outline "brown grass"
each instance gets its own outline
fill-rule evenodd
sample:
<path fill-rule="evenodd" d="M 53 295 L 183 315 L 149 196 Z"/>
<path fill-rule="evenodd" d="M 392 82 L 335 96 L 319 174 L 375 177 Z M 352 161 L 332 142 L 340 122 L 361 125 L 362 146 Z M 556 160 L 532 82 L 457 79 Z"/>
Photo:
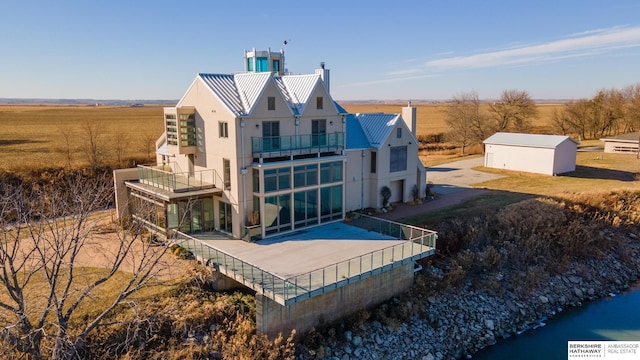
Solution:
<path fill-rule="evenodd" d="M 411 104 L 417 108 L 417 135 L 429 135 L 447 132 L 447 127 L 445 119 L 446 104 L 442 104 L 420 103 L 414 102 Z M 341 105 L 347 110 L 352 113 L 368 113 L 372 112 L 401 113 L 401 108 L 406 106 L 406 103 L 386 103 L 382 104 L 368 103 L 342 103 Z M 560 104 L 537 104 L 538 114 L 538 118 L 533 121 L 533 133 L 548 133 L 552 132 L 552 126 L 551 117 L 555 109 L 559 109 L 566 105 Z M 481 109 L 486 111 L 488 108 L 488 104 L 482 104 Z"/>
<path fill-rule="evenodd" d="M 154 145 L 156 139 L 162 134 L 163 128 L 162 116 L 163 111 L 161 106 L 127 107 L 54 106 L 45 106 L 5 105 L 0 107 L 0 119 L 3 129 L 0 133 L 0 169 L 11 171 L 29 170 L 47 167 L 61 167 L 67 165 L 65 150 L 69 147 L 71 151 L 72 167 L 86 166 L 87 158 L 82 149 L 86 136 L 83 136 L 87 124 L 92 124 L 99 129 L 99 138 L 107 153 L 107 161 L 111 163 L 115 162 L 114 147 L 115 140 L 118 136 L 128 144 L 125 156 L 130 159 L 143 159 L 147 157 L 146 143 L 151 140 Z M 69 134 L 70 143 L 67 147 L 64 134 Z"/>

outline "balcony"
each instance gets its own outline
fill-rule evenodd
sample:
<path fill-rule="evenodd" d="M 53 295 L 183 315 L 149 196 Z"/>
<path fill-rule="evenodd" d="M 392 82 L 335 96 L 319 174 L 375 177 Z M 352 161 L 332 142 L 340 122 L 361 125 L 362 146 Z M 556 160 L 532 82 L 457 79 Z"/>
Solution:
<path fill-rule="evenodd" d="M 216 174 L 215 170 L 206 170 L 190 172 L 175 171 L 179 170 L 175 164 L 169 164 L 165 165 L 138 165 L 139 183 L 149 185 L 164 190 L 175 193 L 217 188 L 223 189 L 223 180 Z"/>
<path fill-rule="evenodd" d="M 303 155 L 328 152 L 338 152 L 343 150 L 345 145 L 344 133 L 340 132 L 335 133 L 307 135 L 268 137 L 252 137 L 252 153 L 254 158 L 265 158 L 289 156 Z"/>

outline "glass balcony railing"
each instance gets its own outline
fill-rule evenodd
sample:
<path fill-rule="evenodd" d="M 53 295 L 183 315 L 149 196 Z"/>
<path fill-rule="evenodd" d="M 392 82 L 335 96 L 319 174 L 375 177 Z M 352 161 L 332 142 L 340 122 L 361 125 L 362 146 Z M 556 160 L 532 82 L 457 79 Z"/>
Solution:
<path fill-rule="evenodd" d="M 342 151 L 345 145 L 344 132 L 331 133 L 324 134 L 270 137 L 252 137 L 252 149 L 253 157 L 259 158 L 264 157 L 274 157 L 292 155 L 308 154 L 322 152 Z"/>
<path fill-rule="evenodd" d="M 177 172 L 171 164 L 166 165 L 138 165 L 138 174 L 140 183 L 153 186 L 163 190 L 174 192 L 183 192 L 206 189 L 217 188 L 223 189 L 222 179 L 216 174 L 215 170 L 206 170 L 190 172 Z"/>

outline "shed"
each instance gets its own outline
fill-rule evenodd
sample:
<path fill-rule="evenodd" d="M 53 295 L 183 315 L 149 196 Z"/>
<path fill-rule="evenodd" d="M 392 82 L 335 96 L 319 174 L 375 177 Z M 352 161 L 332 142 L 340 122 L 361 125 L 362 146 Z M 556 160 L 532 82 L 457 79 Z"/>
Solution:
<path fill-rule="evenodd" d="M 485 150 L 485 167 L 554 175 L 574 171 L 576 166 L 576 155 L 578 142 L 568 136 L 513 133 L 498 132 L 484 140 Z"/>
<path fill-rule="evenodd" d="M 639 151 L 640 132 L 635 132 L 606 138 L 599 139 L 604 142 L 604 153 L 622 153 L 638 155 Z"/>

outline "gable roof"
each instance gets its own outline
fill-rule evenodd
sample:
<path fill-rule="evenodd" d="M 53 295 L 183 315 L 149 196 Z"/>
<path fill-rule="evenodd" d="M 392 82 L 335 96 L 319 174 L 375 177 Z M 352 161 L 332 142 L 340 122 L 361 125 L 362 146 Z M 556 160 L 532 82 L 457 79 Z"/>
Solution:
<path fill-rule="evenodd" d="M 260 97 L 269 83 L 273 82 L 283 99 L 287 104 L 293 115 L 298 115 L 302 113 L 314 90 L 322 80 L 318 74 L 302 75 L 292 75 L 276 76 L 269 72 L 262 72 L 258 73 L 222 74 L 209 74 L 201 73 L 197 75 L 230 112 L 237 116 L 243 116 L 251 113 Z"/>
<path fill-rule="evenodd" d="M 359 113 L 354 115 L 349 113 L 346 118 L 346 131 L 348 135 L 346 145 L 347 149 L 373 148 L 377 149 L 381 147 L 387 139 L 389 135 L 401 118 L 399 114 L 387 114 L 381 113 L 361 114 Z"/>
<path fill-rule="evenodd" d="M 529 134 L 515 133 L 497 132 L 482 142 L 486 144 L 504 145 L 543 148 L 555 148 L 560 144 L 568 139 L 578 145 L 578 142 L 568 136 L 552 135 Z"/>

